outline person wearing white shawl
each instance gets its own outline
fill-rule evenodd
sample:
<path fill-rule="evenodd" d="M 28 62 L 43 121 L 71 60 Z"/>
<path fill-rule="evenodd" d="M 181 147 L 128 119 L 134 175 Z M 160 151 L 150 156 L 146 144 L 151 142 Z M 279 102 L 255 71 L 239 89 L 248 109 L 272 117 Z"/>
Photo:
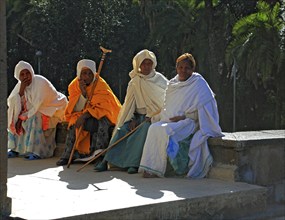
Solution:
<path fill-rule="evenodd" d="M 157 63 L 156 57 L 154 53 L 146 49 L 144 49 L 135 55 L 133 59 L 133 69 L 129 74 L 131 79 L 128 84 L 125 100 L 120 112 L 118 118 L 109 146 L 111 145 L 124 136 L 140 124 L 160 111 L 163 104 L 163 100 L 164 94 L 168 81 L 163 75 L 155 70 Z M 128 173 L 137 173 L 144 143 L 150 122 L 146 122 L 133 133 L 115 146 L 107 152 L 102 162 L 94 168 L 98 171 L 103 171 L 107 169 L 107 161 L 110 165 L 129 170 Z"/>
<path fill-rule="evenodd" d="M 191 54 L 187 53 L 177 58 L 176 65 L 177 75 L 170 81 L 166 91 L 163 109 L 159 116 L 160 120 L 150 125 L 144 147 L 139 169 L 145 178 L 152 177 L 164 177 L 167 170 L 172 169 L 176 175 L 185 175 L 191 178 L 202 178 L 206 176 L 213 160 L 208 148 L 207 141 L 208 137 L 219 137 L 223 136 L 219 123 L 219 118 L 216 100 L 213 92 L 203 77 L 199 73 L 194 72 L 196 63 L 194 58 Z"/>
<path fill-rule="evenodd" d="M 15 66 L 14 75 L 18 82 L 7 99 L 8 109 L 8 149 L 11 149 L 8 153 L 9 158 L 18 156 L 19 155 L 25 155 L 26 158 L 30 160 L 52 157 L 56 146 L 55 140 L 56 126 L 59 121 L 63 120 L 65 108 L 67 104 L 67 100 L 66 96 L 56 90 L 52 84 L 45 77 L 35 74 L 32 66 L 28 63 L 24 61 L 21 61 Z"/>

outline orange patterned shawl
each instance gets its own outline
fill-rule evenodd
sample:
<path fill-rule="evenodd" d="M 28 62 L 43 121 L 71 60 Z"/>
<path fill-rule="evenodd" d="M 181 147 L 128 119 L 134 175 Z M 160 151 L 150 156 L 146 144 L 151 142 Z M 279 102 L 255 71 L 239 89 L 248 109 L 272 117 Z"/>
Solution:
<path fill-rule="evenodd" d="M 81 115 L 87 111 L 95 118 L 99 120 L 103 117 L 107 117 L 112 124 L 115 125 L 119 111 L 120 111 L 121 105 L 119 101 L 109 86 L 104 79 L 99 76 L 98 78 L 98 82 L 93 93 L 92 99 L 90 101 L 81 112 L 72 112 L 81 94 L 81 91 L 79 86 L 79 82 L 77 77 L 70 83 L 68 88 L 69 96 L 69 102 L 67 107 L 65 111 L 65 118 L 68 123 L 68 127 L 74 124 Z M 90 135 L 88 131 L 83 131 L 78 135 L 78 129 L 76 129 L 76 138 L 78 138 L 77 146 L 75 146 L 79 153 L 88 154 L 90 145 Z M 95 82 L 92 82 L 87 88 L 87 96 L 90 97 L 91 93 L 92 87 Z"/>

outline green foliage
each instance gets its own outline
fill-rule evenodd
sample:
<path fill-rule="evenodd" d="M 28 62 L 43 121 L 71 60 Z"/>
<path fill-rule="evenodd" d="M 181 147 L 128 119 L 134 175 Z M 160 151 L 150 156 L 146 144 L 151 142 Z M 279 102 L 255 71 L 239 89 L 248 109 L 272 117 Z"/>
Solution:
<path fill-rule="evenodd" d="M 284 21 L 280 16 L 280 4 L 278 3 L 271 5 L 263 1 L 259 1 L 257 5 L 257 11 L 254 13 L 240 19 L 234 26 L 232 31 L 233 37 L 226 50 L 226 62 L 229 67 L 233 64 L 234 60 L 237 61 L 239 68 L 239 75 L 244 76 L 253 83 L 256 89 L 262 86 L 267 89 L 266 98 L 273 101 L 276 109 L 275 114 L 275 127 L 278 128 L 282 127 L 281 121 L 284 102 L 283 87 L 282 83 L 284 83 L 284 70 L 282 66 L 284 67 L 284 48 L 282 48 L 282 29 L 284 29 Z"/>
<path fill-rule="evenodd" d="M 239 78 L 237 88 L 240 89 L 239 97 L 244 97 L 237 100 L 238 104 L 236 111 L 238 112 L 238 129 L 254 129 L 271 128 L 273 111 L 267 107 L 260 107 L 263 103 L 267 101 L 267 91 L 274 91 L 275 97 L 277 96 L 276 89 L 283 87 L 279 85 L 272 86 L 272 82 L 277 76 L 278 70 L 282 70 L 280 50 L 279 51 L 280 38 L 279 31 L 280 20 L 277 15 L 280 13 L 279 4 L 275 2 L 269 5 L 265 3 L 252 0 L 247 1 L 239 0 L 225 0 L 221 1 L 201 0 L 187 0 L 165 1 L 159 0 L 155 1 L 140 1 L 143 14 L 149 22 L 150 32 L 148 43 L 149 47 L 154 49 L 157 52 L 161 69 L 170 79 L 175 73 L 175 60 L 180 53 L 188 52 L 192 53 L 195 57 L 198 63 L 198 70 L 207 79 L 217 96 L 221 118 L 222 129 L 229 130 L 229 119 L 232 115 L 228 108 L 232 101 L 231 93 L 232 87 L 230 83 L 233 78 L 228 78 L 228 73 L 232 66 L 234 58 L 237 62 Z M 245 77 L 253 82 L 256 88 L 249 82 L 245 88 L 242 85 L 245 81 Z M 251 100 L 246 97 L 246 91 L 253 97 Z M 245 117 L 241 112 L 248 113 L 249 117 Z M 258 116 L 261 124 L 256 123 Z M 264 94 L 260 96 L 257 91 Z M 252 103 L 254 107 L 248 108 Z M 227 65 L 223 65 L 225 60 Z"/>
<path fill-rule="evenodd" d="M 126 84 L 128 80 L 128 72 L 132 69 L 131 60 L 135 52 L 144 48 L 145 27 L 140 17 L 138 4 L 132 3 L 132 1 L 124 0 L 117 1 L 115 0 L 106 1 L 102 0 L 95 1 L 89 0 L 80 0 L 76 1 L 64 0 L 30 0 L 28 8 L 22 9 L 21 14 L 21 28 L 17 28 L 9 29 L 9 62 L 11 66 L 10 72 L 19 59 L 24 59 L 30 62 L 37 72 L 39 61 L 41 68 L 41 74 L 46 76 L 58 89 L 66 93 L 67 87 L 69 83 L 75 76 L 75 70 L 77 62 L 83 58 L 93 59 L 99 64 L 101 56 L 100 46 L 113 50 L 112 54 L 108 54 L 102 71 L 102 75 L 122 100 L 124 94 L 118 94 L 119 90 L 123 93 L 126 88 Z M 18 22 L 11 16 L 10 21 L 11 27 Z M 35 53 L 39 50 L 43 52 L 41 57 L 36 57 Z M 18 37 L 20 35 L 29 40 L 30 44 Z M 12 5 L 10 12 L 15 9 Z"/>
<path fill-rule="evenodd" d="M 101 74 L 123 102 L 126 88 L 129 78 L 128 74 L 132 67 L 132 58 L 140 50 L 146 48 L 154 51 L 158 59 L 158 70 L 171 79 L 175 73 L 175 60 L 181 53 L 190 52 L 195 56 L 198 65 L 197 70 L 206 78 L 216 95 L 219 107 L 220 117 L 220 123 L 224 131 L 232 129 L 232 77 L 229 77 L 234 60 L 238 69 L 237 88 L 237 130 L 279 128 L 273 121 L 279 120 L 281 125 L 285 126 L 284 89 L 285 49 L 284 20 L 280 15 L 283 10 L 277 0 L 265 2 L 252 0 L 111 0 L 79 0 L 75 1 L 65 0 L 7 0 L 8 53 L 9 75 L 9 91 L 16 84 L 12 76 L 15 64 L 22 58 L 32 64 L 37 72 L 40 64 L 41 74 L 46 76 L 58 89 L 66 93 L 68 83 L 74 78 L 76 65 L 79 59 L 86 58 L 94 59 L 99 65 L 101 54 L 99 46 L 111 49 L 112 53 L 108 54 Z M 38 50 L 42 51 L 42 56 L 35 56 Z"/>
<path fill-rule="evenodd" d="M 170 79 L 169 69 L 170 70 L 174 71 L 175 63 L 174 63 L 179 54 L 180 55 L 182 51 L 185 52 L 191 50 L 193 47 L 192 37 L 195 33 L 196 30 L 195 25 L 195 9 L 190 6 L 189 1 L 182 1 L 178 3 L 177 1 L 173 1 L 167 2 L 162 1 L 154 5 L 151 10 L 156 11 L 156 7 L 157 8 L 163 9 L 155 15 L 155 29 L 150 33 L 148 44 L 152 47 L 157 48 L 159 56 L 159 62 L 163 68 L 163 69 Z M 166 20 L 160 18 L 168 18 Z"/>
<path fill-rule="evenodd" d="M 264 86 L 267 86 L 268 81 L 272 80 L 273 75 L 278 74 L 276 71 L 276 66 L 280 60 L 280 38 L 279 33 L 282 26 L 282 21 L 278 15 L 280 7 L 277 3 L 272 9 L 268 3 L 260 1 L 257 8 L 258 12 L 245 17 L 239 20 L 235 25 L 232 32 L 234 38 L 227 48 L 227 55 L 226 60 L 228 65 L 231 65 L 234 55 L 239 64 L 241 74 L 245 74 L 247 78 L 253 82 L 256 87 L 258 87 L 258 79 L 261 78 Z"/>

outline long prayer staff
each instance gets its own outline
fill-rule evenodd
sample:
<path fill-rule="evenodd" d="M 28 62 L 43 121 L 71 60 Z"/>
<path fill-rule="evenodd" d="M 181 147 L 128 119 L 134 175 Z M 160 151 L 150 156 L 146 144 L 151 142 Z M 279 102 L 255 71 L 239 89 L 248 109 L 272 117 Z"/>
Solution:
<path fill-rule="evenodd" d="M 159 111 L 155 113 L 150 117 L 137 126 L 132 130 L 124 136 L 122 137 L 107 148 L 102 151 L 93 158 L 91 159 L 78 169 L 77 172 L 78 172 L 88 165 L 89 164 L 98 158 L 103 154 L 110 150 L 112 148 L 121 141 L 123 140 L 134 132 L 144 124 L 145 122 L 150 121 L 151 117 L 152 117 L 160 113 L 160 109 Z"/>
<path fill-rule="evenodd" d="M 85 107 L 88 107 L 90 104 L 91 100 L 93 96 L 94 91 L 99 79 L 100 73 L 102 69 L 103 64 L 107 53 L 109 53 L 113 51 L 111 50 L 103 48 L 105 47 L 100 46 L 100 50 L 101 49 L 103 53 L 101 58 L 98 70 L 96 76 L 95 76 L 96 78 L 94 82 L 91 90 L 91 94 L 87 101 L 85 105 Z M 78 139 L 77 137 L 76 139 L 71 152 L 67 166 L 68 169 L 70 165 L 72 161 L 72 160 L 75 150 L 76 147 L 78 143 Z M 77 136 L 78 138 L 82 131 L 83 127 L 83 125 L 82 124 L 78 131 Z"/>
<path fill-rule="evenodd" d="M 102 151 L 93 158 L 91 159 L 78 169 L 77 172 L 78 172 L 88 165 L 89 164 L 95 160 L 103 154 L 110 150 L 112 148 L 121 141 L 123 140 L 134 132 L 144 124 L 147 120 L 144 121 L 128 133 L 124 136 L 122 137 L 107 148 Z"/>

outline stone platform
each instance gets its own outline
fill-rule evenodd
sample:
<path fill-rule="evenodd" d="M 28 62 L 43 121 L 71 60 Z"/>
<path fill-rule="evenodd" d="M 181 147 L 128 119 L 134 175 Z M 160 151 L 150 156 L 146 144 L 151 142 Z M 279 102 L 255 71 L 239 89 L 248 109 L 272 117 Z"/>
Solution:
<path fill-rule="evenodd" d="M 261 131 L 252 131 L 228 133 L 224 132 L 225 136 L 221 138 L 210 138 L 208 142 L 210 150 L 214 158 L 214 165 L 209 175 L 210 178 L 214 178 L 224 180 L 244 182 L 267 187 L 269 191 L 269 199 L 273 202 L 281 202 L 285 203 L 285 130 L 263 130 Z"/>
<path fill-rule="evenodd" d="M 285 130 L 225 133 L 225 138 L 209 138 L 209 146 L 215 162 L 209 173 L 209 178 L 197 180 L 182 178 L 158 178 L 148 179 L 142 178 L 140 173 L 131 175 L 121 171 L 108 171 L 100 173 L 94 172 L 92 163 L 80 172 L 75 171 L 83 164 L 72 164 L 70 168 L 63 166 L 56 166 L 55 164 L 64 149 L 65 129 L 63 125 L 57 137 L 58 146 L 54 158 L 32 161 L 28 161 L 23 158 L 13 158 L 8 160 L 8 197 L 12 197 L 12 213 L 9 219 L 34 219 L 38 220 L 45 219 L 122 219 L 227 219 L 236 219 L 249 220 L 258 219 L 285 220 L 285 214 L 285 183 L 284 179 L 285 175 L 284 167 L 285 159 Z"/>
<path fill-rule="evenodd" d="M 240 182 L 224 181 L 213 179 L 206 179 L 194 180 L 182 178 L 142 178 L 140 173 L 131 175 L 121 171 L 108 171 L 100 173 L 94 172 L 92 163 L 79 172 L 75 171 L 83 164 L 72 164 L 69 169 L 64 166 L 54 166 L 58 158 L 30 161 L 20 158 L 13 158 L 8 160 L 8 197 L 12 197 L 12 213 L 10 218 L 21 219 L 33 219 L 37 220 L 46 219 L 166 219 L 235 219 L 245 217 L 257 212 L 263 212 L 266 208 L 267 188 Z"/>

